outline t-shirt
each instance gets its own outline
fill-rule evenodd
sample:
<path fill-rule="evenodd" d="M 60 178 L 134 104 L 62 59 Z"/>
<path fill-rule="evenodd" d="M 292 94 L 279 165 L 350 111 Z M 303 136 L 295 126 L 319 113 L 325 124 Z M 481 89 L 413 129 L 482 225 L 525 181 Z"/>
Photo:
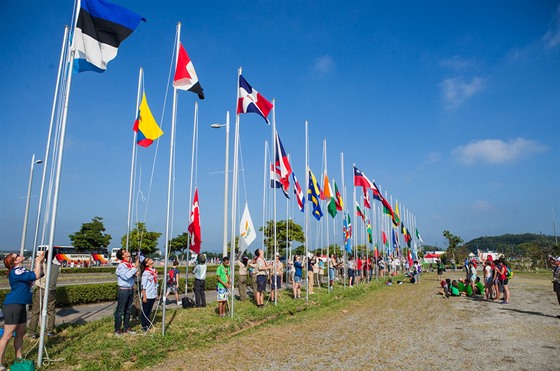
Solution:
<path fill-rule="evenodd" d="M 14 267 L 9 273 L 9 280 L 11 291 L 5 296 L 4 305 L 13 304 L 31 304 L 32 298 L 31 288 L 34 282 L 37 278 L 34 272 L 30 271 L 23 267 Z"/>
<path fill-rule="evenodd" d="M 484 286 L 480 281 L 475 284 L 475 285 L 477 289 L 478 289 L 480 293 L 483 293 L 484 291 Z"/>
<path fill-rule="evenodd" d="M 266 268 L 266 261 L 262 258 L 259 257 L 256 262 L 256 265 L 257 271 L 256 275 L 266 275 L 267 273 L 267 271 L 263 268 Z"/>
<path fill-rule="evenodd" d="M 459 288 L 455 287 L 456 286 L 451 286 L 451 295 L 454 296 L 460 296 L 460 293 Z"/>
<path fill-rule="evenodd" d="M 227 280 L 229 273 L 229 267 L 224 267 L 224 265 L 222 264 L 220 265 L 219 265 L 216 271 L 217 277 L 219 277 L 220 278 L 222 282 L 227 282 Z M 219 280 L 217 283 L 218 288 L 225 288 L 225 287 Z"/>
<path fill-rule="evenodd" d="M 295 263 L 294 261 L 295 275 L 295 276 L 302 277 L 302 269 L 303 267 L 301 262 L 296 261 Z"/>
<path fill-rule="evenodd" d="M 457 282 L 457 285 L 460 292 L 464 292 L 465 290 L 465 286 L 462 282 L 458 281 L 460 282 Z"/>
<path fill-rule="evenodd" d="M 465 289 L 466 295 L 469 296 L 469 297 L 473 295 L 473 290 L 471 285 L 467 285 Z"/>

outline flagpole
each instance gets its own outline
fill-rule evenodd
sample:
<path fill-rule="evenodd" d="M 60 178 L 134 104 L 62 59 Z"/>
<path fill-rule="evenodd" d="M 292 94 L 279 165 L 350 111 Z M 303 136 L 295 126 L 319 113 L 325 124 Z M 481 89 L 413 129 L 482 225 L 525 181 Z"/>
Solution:
<path fill-rule="evenodd" d="M 310 172 L 308 162 L 308 122 L 306 119 L 305 124 L 305 173 L 307 174 L 306 189 L 305 196 L 306 194 L 308 198 L 309 190 L 309 184 Z M 305 227 L 305 259 L 308 259 L 308 246 L 309 242 L 308 233 L 308 213 L 305 213 L 304 221 Z M 305 265 L 306 279 L 306 301 L 310 300 L 309 299 L 309 291 L 308 264 L 306 260 L 302 259 L 303 263 L 305 260 L 306 267 Z"/>
<path fill-rule="evenodd" d="M 326 247 L 327 265 L 327 277 L 328 275 L 328 271 L 329 251 L 329 229 L 328 216 L 326 219 L 326 241 L 327 249 Z M 325 171 L 327 171 L 327 162 L 326 143 L 326 139 L 324 139 L 324 151 L 325 167 Z M 327 283 L 328 287 L 331 286 L 327 278 Z M 334 224 L 334 216 L 333 218 L 333 226 Z M 330 291 L 329 287 L 328 289 L 328 293 Z M 318 275 L 319 278 L 322 275 Z M 327 207 L 327 212 L 328 210 L 328 205 Z M 320 287 L 320 281 L 319 283 L 318 287 L 319 285 Z M 330 188 L 330 183 L 329 186 Z"/>
<path fill-rule="evenodd" d="M 353 252 L 354 258 L 354 274 L 353 285 L 356 285 L 357 277 L 357 256 L 358 244 L 356 240 L 353 244 L 355 248 Z M 352 219 L 354 219 L 354 223 L 356 231 L 356 233 L 352 233 L 350 237 L 351 241 L 354 237 L 354 235 L 356 235 L 356 239 L 357 241 L 358 230 L 357 226 L 358 226 L 357 220 L 355 216 L 357 214 L 354 212 L 350 212 L 351 216 L 352 214 Z M 353 205 L 357 205 L 356 196 L 356 186 L 352 186 L 353 200 Z M 366 192 L 368 192 L 367 189 Z"/>
<path fill-rule="evenodd" d="M 346 190 L 344 172 L 344 155 L 341 151 L 340 155 L 341 175 L 342 183 L 341 183 L 344 196 L 343 199 L 347 200 L 346 195 Z M 342 248 L 343 256 L 342 262 L 343 264 L 343 286 L 345 289 L 346 285 L 346 277 L 347 273 L 346 268 L 346 260 L 347 256 L 345 247 L 343 242 L 343 250 Z M 342 208 L 343 214 L 343 218 L 345 218 L 345 212 L 346 202 Z"/>
<path fill-rule="evenodd" d="M 235 241 L 235 232 L 234 234 L 236 223 L 236 217 L 238 177 L 238 158 L 239 136 L 240 127 L 239 126 L 239 114 L 236 109 L 236 116 L 234 140 L 233 178 L 232 183 L 232 233 L 230 247 L 230 269 L 231 297 L 230 314 L 233 319 L 234 313 L 234 296 L 233 292 L 234 282 L 234 254 L 236 246 Z M 236 89 L 237 93 L 237 104 L 239 104 L 239 84 L 242 68 L 239 66 L 238 73 L 238 80 Z"/>
<path fill-rule="evenodd" d="M 129 249 L 129 242 L 131 225 L 132 211 L 133 189 L 135 169 L 136 162 L 137 132 L 138 131 L 134 130 L 132 146 L 131 166 L 130 171 L 129 194 L 128 206 L 127 223 L 126 243 L 125 247 L 127 252 Z M 135 111 L 135 119 L 138 119 L 138 113 L 142 88 L 143 88 L 143 69 L 141 66 L 139 69 L 137 96 Z"/>
<path fill-rule="evenodd" d="M 262 211 L 262 219 L 263 231 L 261 243 L 261 246 L 264 246 L 265 237 L 266 207 L 267 182 L 267 176 L 270 172 L 270 167 L 268 163 L 268 143 L 265 139 L 264 146 L 264 152 L 263 156 L 264 162 L 264 166 L 263 181 L 264 181 L 263 188 Z"/>
<path fill-rule="evenodd" d="M 170 153 L 169 157 L 168 180 L 167 196 L 166 219 L 165 248 L 164 258 L 165 257 L 164 265 L 163 294 L 164 296 L 167 291 L 167 279 L 169 252 L 169 232 L 171 215 L 170 215 L 172 191 L 172 180 L 174 159 L 175 143 L 175 135 L 176 123 L 177 109 L 178 89 L 174 86 L 173 94 L 172 121 L 170 131 Z M 175 52 L 176 64 L 178 59 L 180 40 L 181 23 L 179 21 L 176 27 L 176 41 Z M 163 305 L 162 316 L 162 335 L 165 335 L 166 305 Z"/>
<path fill-rule="evenodd" d="M 49 242 L 49 250 L 48 257 L 44 260 L 52 263 L 54 241 L 56 224 L 58 207 L 58 201 L 60 185 L 60 180 L 62 168 L 62 162 L 64 149 L 70 91 L 72 78 L 72 67 L 74 59 L 74 50 L 69 50 L 70 56 L 67 63 L 65 72 L 66 76 L 66 88 L 60 124 L 60 133 L 59 137 L 58 150 L 54 157 L 56 157 L 56 168 L 54 176 L 53 195 L 50 221 Z M 38 354 L 38 365 L 42 364 L 44 341 L 46 326 L 47 307 L 43 306 L 41 321 L 42 326 L 40 334 L 40 340 Z M 51 269 L 52 264 L 47 264 L 46 281 L 48 283 L 50 279 Z M 44 290 L 43 303 L 48 303 L 49 290 Z"/>
<path fill-rule="evenodd" d="M 271 277 L 275 287 L 274 290 L 274 304 L 276 307 L 277 303 L 278 289 L 276 279 L 277 265 L 276 261 L 277 247 L 277 225 L 276 214 L 277 192 L 273 192 L 273 239 L 274 243 L 273 266 L 273 273 Z M 278 144 L 278 135 L 276 131 L 276 106 L 275 97 L 272 100 L 273 107 L 272 108 L 272 138 L 274 142 L 273 151 L 273 162 L 274 170 L 276 173 L 276 160 L 277 156 Z M 278 165 L 281 166 L 280 163 L 284 159 L 281 159 Z"/>

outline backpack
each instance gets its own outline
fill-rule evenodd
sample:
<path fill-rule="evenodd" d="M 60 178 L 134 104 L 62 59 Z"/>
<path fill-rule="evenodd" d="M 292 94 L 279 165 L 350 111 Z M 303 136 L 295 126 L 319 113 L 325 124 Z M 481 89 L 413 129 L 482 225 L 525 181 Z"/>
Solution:
<path fill-rule="evenodd" d="M 506 267 L 506 277 L 508 280 L 513 278 L 514 274 L 512 270 L 508 267 Z"/>
<path fill-rule="evenodd" d="M 176 280 L 176 269 L 174 268 L 168 271 L 167 285 L 174 285 L 177 283 Z"/>
<path fill-rule="evenodd" d="M 182 298 L 182 306 L 184 309 L 191 308 L 195 307 L 195 303 L 192 298 L 186 296 Z"/>

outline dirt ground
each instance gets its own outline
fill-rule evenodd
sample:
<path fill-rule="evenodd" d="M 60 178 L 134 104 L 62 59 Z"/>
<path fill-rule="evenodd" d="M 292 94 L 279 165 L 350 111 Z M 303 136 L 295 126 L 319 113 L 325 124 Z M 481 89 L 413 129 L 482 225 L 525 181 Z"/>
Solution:
<path fill-rule="evenodd" d="M 340 369 L 405 369 L 532 370 L 560 370 L 560 317 L 560 309 L 549 276 L 517 274 L 509 283 L 512 294 L 510 305 L 463 297 L 446 299 L 437 294 L 439 286 L 434 273 L 424 274 L 419 285 L 407 283 L 383 288 L 368 295 L 359 302 L 320 317 L 312 312 L 299 313 L 285 321 L 246 332 L 205 349 L 188 350 L 171 355 L 169 360 L 153 369 L 194 370 L 237 369 L 241 370 Z M 446 274 L 450 278 L 462 278 L 462 272 Z"/>

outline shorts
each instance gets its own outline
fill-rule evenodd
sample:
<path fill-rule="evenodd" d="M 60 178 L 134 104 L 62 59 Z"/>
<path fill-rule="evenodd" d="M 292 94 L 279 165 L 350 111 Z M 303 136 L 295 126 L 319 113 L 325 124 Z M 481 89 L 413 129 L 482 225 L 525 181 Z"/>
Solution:
<path fill-rule="evenodd" d="M 476 280 L 476 275 L 471 275 L 470 278 L 470 282 L 473 282 L 473 284 Z"/>
<path fill-rule="evenodd" d="M 348 269 L 348 277 L 353 278 L 354 276 L 354 269 Z"/>
<path fill-rule="evenodd" d="M 437 271 L 437 275 L 439 275 L 439 276 L 443 275 L 443 270 L 439 269 Z"/>
<path fill-rule="evenodd" d="M 508 281 L 509 281 L 507 278 L 503 280 L 499 280 L 499 285 L 504 286 L 504 285 L 508 285 Z"/>
<path fill-rule="evenodd" d="M 281 277 L 279 276 L 273 276 L 271 280 L 271 288 L 272 290 L 277 289 L 275 288 L 281 289 L 282 285 L 281 284 Z"/>
<path fill-rule="evenodd" d="M 178 291 L 177 284 L 174 284 L 167 287 L 167 294 L 171 293 L 174 294 L 178 293 Z"/>
<path fill-rule="evenodd" d="M 257 275 L 257 292 L 264 292 L 266 289 L 266 282 L 267 276 L 265 275 Z"/>
<path fill-rule="evenodd" d="M 494 283 L 493 282 L 491 275 L 490 277 L 486 277 L 485 280 L 486 286 L 490 286 Z"/>
<path fill-rule="evenodd" d="M 300 276 L 296 276 L 298 275 L 294 276 L 294 282 L 297 283 L 301 283 L 302 281 L 302 277 Z"/>
<path fill-rule="evenodd" d="M 553 282 L 553 288 L 555 292 L 560 293 L 560 283 L 558 282 Z"/>
<path fill-rule="evenodd" d="M 335 270 L 334 268 L 330 268 L 329 271 L 329 280 L 334 280 L 335 278 Z"/>
<path fill-rule="evenodd" d="M 27 314 L 26 305 L 22 304 L 8 304 L 3 306 L 4 324 L 7 325 L 14 325 L 25 324 L 27 321 Z"/>
<path fill-rule="evenodd" d="M 217 301 L 227 301 L 228 297 L 228 292 L 227 288 L 223 287 L 217 287 Z"/>

